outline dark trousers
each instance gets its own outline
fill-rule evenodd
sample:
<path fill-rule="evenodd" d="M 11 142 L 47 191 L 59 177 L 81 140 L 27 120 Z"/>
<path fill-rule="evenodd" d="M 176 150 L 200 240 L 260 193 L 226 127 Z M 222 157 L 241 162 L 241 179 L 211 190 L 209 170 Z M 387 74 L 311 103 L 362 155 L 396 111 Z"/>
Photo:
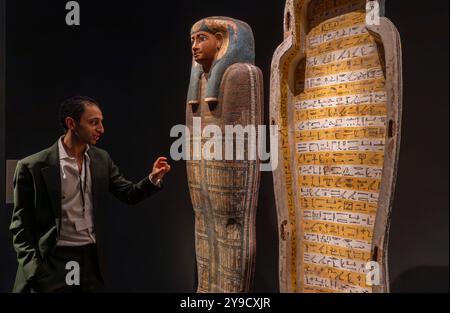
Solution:
<path fill-rule="evenodd" d="M 96 245 L 92 244 L 78 247 L 56 247 L 54 251 L 45 259 L 43 263 L 38 269 L 32 283 L 32 292 L 58 293 L 81 293 L 104 292 L 104 286 L 99 267 Z M 78 283 L 74 284 L 74 278 L 79 273 Z M 79 272 L 73 266 L 76 262 L 79 266 Z"/>

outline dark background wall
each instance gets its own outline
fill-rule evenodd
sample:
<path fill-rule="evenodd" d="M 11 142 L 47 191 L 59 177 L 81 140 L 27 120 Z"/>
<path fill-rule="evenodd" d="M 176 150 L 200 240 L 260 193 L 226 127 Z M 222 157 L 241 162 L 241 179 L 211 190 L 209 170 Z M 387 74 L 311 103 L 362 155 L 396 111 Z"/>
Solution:
<path fill-rule="evenodd" d="M 78 94 L 93 96 L 103 105 L 106 132 L 98 146 L 108 150 L 125 175 L 136 181 L 147 174 L 154 159 L 161 155 L 169 156 L 170 145 L 175 140 L 169 137 L 171 126 L 184 123 L 185 102 L 191 65 L 189 30 L 194 22 L 205 16 L 222 15 L 244 20 L 253 28 L 256 44 L 256 63 L 262 70 L 265 77 L 265 108 L 268 115 L 270 65 L 273 52 L 282 39 L 284 1 L 264 1 L 248 0 L 208 1 L 193 0 L 177 1 L 79 1 L 81 8 L 81 26 L 69 27 L 65 24 L 65 1 L 11 1 L 6 6 L 6 115 L 1 111 L 0 187 L 1 203 L 4 203 L 4 167 L 3 148 L 6 147 L 6 159 L 19 159 L 50 146 L 61 134 L 57 119 L 58 106 L 63 99 Z M 393 291 L 448 291 L 448 106 L 448 0 L 434 0 L 420 6 L 406 1 L 387 1 L 386 14 L 399 28 L 403 43 L 404 95 L 403 133 L 400 163 L 392 220 L 389 259 Z M 194 219 L 188 191 L 184 162 L 172 162 L 173 170 L 167 178 L 163 192 L 135 207 L 128 207 L 111 198 L 107 226 L 108 235 L 107 250 L 111 291 L 176 292 L 194 292 L 195 285 Z M 257 260 L 254 292 L 278 292 L 278 244 L 276 215 L 271 173 L 263 173 L 257 218 Z M 16 263 L 8 228 L 12 206 L 0 205 L 0 291 L 9 292 L 15 275 Z M 5 96 L 0 83 L 0 96 Z M 1 139 L 6 133 L 6 143 Z"/>

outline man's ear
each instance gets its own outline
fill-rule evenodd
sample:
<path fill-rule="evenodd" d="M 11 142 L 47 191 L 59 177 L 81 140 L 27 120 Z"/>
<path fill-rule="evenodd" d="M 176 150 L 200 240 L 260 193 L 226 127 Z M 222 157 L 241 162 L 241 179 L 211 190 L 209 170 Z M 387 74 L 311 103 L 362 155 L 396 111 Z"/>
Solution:
<path fill-rule="evenodd" d="M 223 40 L 223 35 L 220 33 L 216 33 L 215 35 L 217 42 L 217 50 L 220 50 L 221 46 L 222 48 Z"/>
<path fill-rule="evenodd" d="M 65 121 L 66 125 L 69 130 L 74 130 L 76 125 L 75 121 L 74 119 L 70 117 L 66 117 Z"/>

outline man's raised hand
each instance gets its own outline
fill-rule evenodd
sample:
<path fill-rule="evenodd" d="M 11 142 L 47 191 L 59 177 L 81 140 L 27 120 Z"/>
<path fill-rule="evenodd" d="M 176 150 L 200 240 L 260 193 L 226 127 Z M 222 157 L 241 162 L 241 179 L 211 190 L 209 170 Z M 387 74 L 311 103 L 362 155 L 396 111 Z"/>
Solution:
<path fill-rule="evenodd" d="M 154 162 L 152 172 L 150 176 L 153 183 L 155 183 L 160 179 L 161 179 L 171 170 L 171 166 L 168 164 L 167 159 L 166 157 L 160 157 Z"/>

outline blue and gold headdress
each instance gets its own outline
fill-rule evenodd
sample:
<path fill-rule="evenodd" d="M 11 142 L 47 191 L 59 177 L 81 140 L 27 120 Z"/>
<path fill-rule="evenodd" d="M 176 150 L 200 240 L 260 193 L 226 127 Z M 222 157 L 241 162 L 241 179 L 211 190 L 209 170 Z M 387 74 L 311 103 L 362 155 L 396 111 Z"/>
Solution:
<path fill-rule="evenodd" d="M 238 63 L 247 63 L 254 64 L 255 55 L 254 38 L 251 28 L 244 22 L 226 17 L 210 17 L 201 20 L 194 24 L 191 30 L 191 35 L 201 31 L 207 32 L 213 34 L 222 33 L 224 37 L 224 42 L 214 61 L 212 66 L 205 96 L 205 101 L 209 103 L 217 102 L 219 97 L 219 90 L 222 77 L 227 68 L 233 64 Z M 193 60 L 188 96 L 187 100 L 189 104 L 197 104 L 200 102 L 199 95 L 199 82 L 204 70 L 202 66 Z"/>

